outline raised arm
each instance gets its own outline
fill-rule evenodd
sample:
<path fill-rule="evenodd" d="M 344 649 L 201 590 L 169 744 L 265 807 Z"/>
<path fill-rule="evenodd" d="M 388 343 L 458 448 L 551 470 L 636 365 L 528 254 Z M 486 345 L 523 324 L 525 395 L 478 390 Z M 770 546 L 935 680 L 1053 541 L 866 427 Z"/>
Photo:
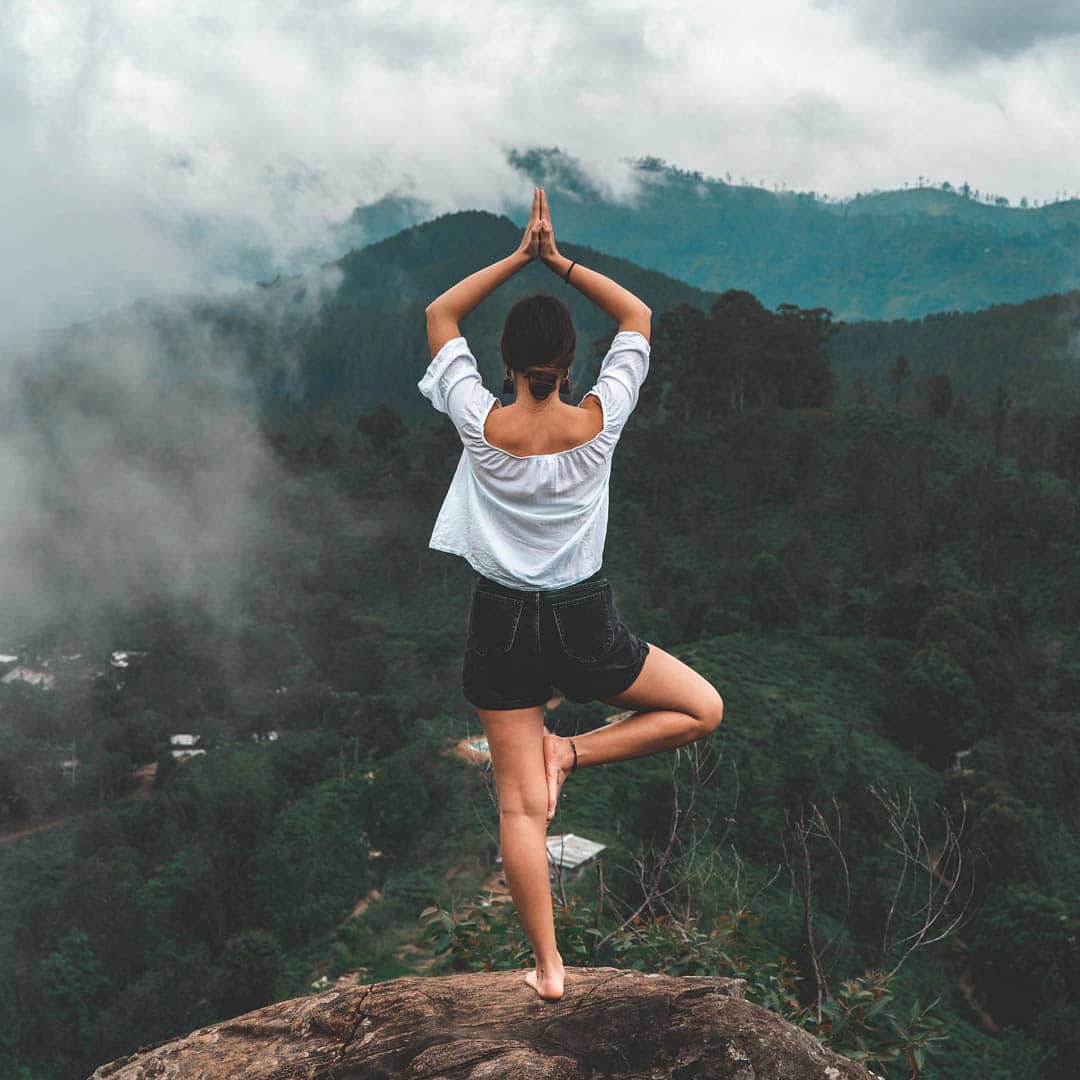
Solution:
<path fill-rule="evenodd" d="M 534 187 L 534 199 L 529 221 L 518 249 L 512 254 L 469 275 L 437 297 L 425 309 L 430 353 L 433 359 L 445 343 L 460 335 L 459 321 L 496 289 L 520 269 L 538 256 L 540 248 L 540 225 L 541 189 Z"/>
<path fill-rule="evenodd" d="M 567 271 L 572 268 L 568 281 L 617 321 L 619 330 L 638 331 L 649 341 L 651 333 L 651 309 L 634 294 L 610 278 L 565 257 L 557 251 L 546 195 L 540 188 L 540 258 L 551 269 L 565 279 Z"/>

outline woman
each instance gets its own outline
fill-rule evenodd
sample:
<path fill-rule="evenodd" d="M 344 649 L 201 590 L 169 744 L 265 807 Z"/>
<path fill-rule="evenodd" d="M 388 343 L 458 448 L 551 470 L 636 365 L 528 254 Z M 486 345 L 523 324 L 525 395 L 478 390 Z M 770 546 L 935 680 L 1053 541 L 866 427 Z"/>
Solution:
<path fill-rule="evenodd" d="M 516 252 L 463 279 L 426 307 L 431 363 L 417 387 L 456 424 L 464 448 L 429 545 L 465 557 L 475 571 L 463 671 L 463 694 L 477 709 L 491 752 L 499 806 L 502 864 L 518 914 L 534 950 L 535 967 L 524 979 L 546 1001 L 563 996 L 564 969 L 555 938 L 545 835 L 564 781 L 574 770 L 679 747 L 717 729 L 724 702 L 712 684 L 671 654 L 634 636 L 617 616 L 609 582 L 601 575 L 612 454 L 649 368 L 651 311 L 641 300 L 609 278 L 563 257 L 557 250 L 545 193 L 536 187 L 529 222 Z M 575 408 L 552 391 L 568 392 L 576 339 L 568 311 L 558 299 L 540 293 L 516 303 L 506 318 L 501 347 L 513 404 L 504 407 L 484 386 L 458 322 L 514 273 L 536 258 L 603 309 L 619 325 L 595 385 Z M 557 686 L 571 702 L 601 701 L 637 712 L 627 719 L 570 739 L 544 732 L 544 707 Z"/>

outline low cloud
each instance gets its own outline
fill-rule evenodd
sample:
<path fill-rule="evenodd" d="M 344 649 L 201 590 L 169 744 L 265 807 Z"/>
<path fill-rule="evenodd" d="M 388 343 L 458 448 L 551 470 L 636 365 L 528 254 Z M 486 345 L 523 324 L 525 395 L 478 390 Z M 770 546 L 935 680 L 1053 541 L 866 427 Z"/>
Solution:
<path fill-rule="evenodd" d="M 0 459 L 0 574 L 5 586 L 1 628 L 7 640 L 68 616 L 134 610 L 150 596 L 195 600 L 224 613 L 240 561 L 262 525 L 256 496 L 274 477 L 277 468 L 260 435 L 238 358 L 204 325 L 177 309 L 146 320 L 111 319 L 54 342 L 51 350 L 12 365 L 0 397 Z"/>
<path fill-rule="evenodd" d="M 944 6 L 913 0 L 858 4 L 850 0 L 711 0 L 663 6 L 649 0 L 557 0 L 539 7 L 524 0 L 490 0 L 434 4 L 394 0 L 243 0 L 165 5 L 123 0 L 9 0 L 0 16 L 0 120 L 6 135 L 0 167 L 0 233 L 6 240 L 0 280 L 0 343 L 134 299 L 202 289 L 226 291 L 258 279 L 305 271 L 341 255 L 341 224 L 354 208 L 392 192 L 413 195 L 439 213 L 472 207 L 520 216 L 532 182 L 509 162 L 509 150 L 557 146 L 573 156 L 607 197 L 632 203 L 640 190 L 632 161 L 656 156 L 681 168 L 841 196 L 930 177 L 1006 195 L 1044 198 L 1075 184 L 1080 162 L 1075 132 L 1080 75 L 1072 36 L 1080 17 L 1064 1 L 1015 9 L 1000 0 Z M 964 63 L 925 64 L 932 51 Z"/>
<path fill-rule="evenodd" d="M 1007 59 L 1018 56 L 1038 44 L 1073 38 L 1080 34 L 1080 7 L 1072 0 L 1041 0 L 1037 3 L 1018 4 L 1013 0 L 954 0 L 950 4 L 935 0 L 817 0 L 820 7 L 846 9 L 852 13 L 862 33 L 870 39 L 898 45 L 914 44 L 925 49 L 929 57 L 937 64 L 974 60 L 986 55 Z"/>
<path fill-rule="evenodd" d="M 252 373 L 252 359 L 285 375 L 284 395 L 300 358 L 289 354 L 297 329 L 318 319 L 323 306 L 335 301 L 343 274 L 332 266 L 271 289 L 249 288 L 223 303 L 178 299 L 139 304 L 70 329 L 41 335 L 30 352 L 10 353 L 0 395 L 0 574 L 5 599 L 0 614 L 0 650 L 17 648 L 47 626 L 78 633 L 81 618 L 121 617 L 144 609 L 149 599 L 193 603 L 222 626 L 232 625 L 249 600 L 236 592 L 251 578 L 251 567 L 273 550 L 303 548 L 308 541 L 289 537 L 271 496 L 291 482 L 264 436 L 261 389 Z M 327 492 L 323 509 L 347 518 L 357 511 Z M 352 522 L 353 530 L 379 531 L 381 522 Z M 265 351 L 254 357 L 246 350 L 255 342 Z M 249 323 L 259 328 L 255 336 L 242 331 Z"/>

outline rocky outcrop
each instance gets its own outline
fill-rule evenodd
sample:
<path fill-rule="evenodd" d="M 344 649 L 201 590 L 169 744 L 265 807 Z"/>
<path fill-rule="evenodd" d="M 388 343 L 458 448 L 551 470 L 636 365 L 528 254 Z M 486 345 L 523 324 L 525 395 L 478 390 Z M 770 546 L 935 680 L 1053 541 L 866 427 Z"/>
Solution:
<path fill-rule="evenodd" d="M 389 1078 L 468 1080 L 583 1080 L 587 1078 L 665 1078 L 715 1080 L 870 1080 L 872 1075 L 853 1061 L 828 1051 L 813 1037 L 772 1012 L 743 1000 L 743 980 L 716 977 L 674 977 L 608 968 L 566 968 L 566 995 L 556 1003 L 542 1002 L 518 971 L 401 978 L 366 986 L 341 988 L 280 1002 L 166 1042 L 143 1048 L 96 1070 L 91 1080 L 346 1080 Z"/>

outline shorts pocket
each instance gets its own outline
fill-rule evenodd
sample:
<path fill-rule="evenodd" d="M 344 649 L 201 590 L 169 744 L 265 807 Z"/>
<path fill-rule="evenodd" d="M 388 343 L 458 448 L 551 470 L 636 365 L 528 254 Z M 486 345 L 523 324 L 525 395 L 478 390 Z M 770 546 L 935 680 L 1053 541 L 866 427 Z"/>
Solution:
<path fill-rule="evenodd" d="M 480 657 L 489 657 L 506 653 L 512 648 L 525 600 L 477 590 L 473 595 L 467 633 L 467 647 Z"/>
<path fill-rule="evenodd" d="M 552 612 L 563 650 L 567 658 L 580 663 L 589 663 L 597 661 L 610 651 L 615 644 L 616 619 L 609 585 L 605 585 L 600 589 L 587 595 L 552 603 Z"/>

